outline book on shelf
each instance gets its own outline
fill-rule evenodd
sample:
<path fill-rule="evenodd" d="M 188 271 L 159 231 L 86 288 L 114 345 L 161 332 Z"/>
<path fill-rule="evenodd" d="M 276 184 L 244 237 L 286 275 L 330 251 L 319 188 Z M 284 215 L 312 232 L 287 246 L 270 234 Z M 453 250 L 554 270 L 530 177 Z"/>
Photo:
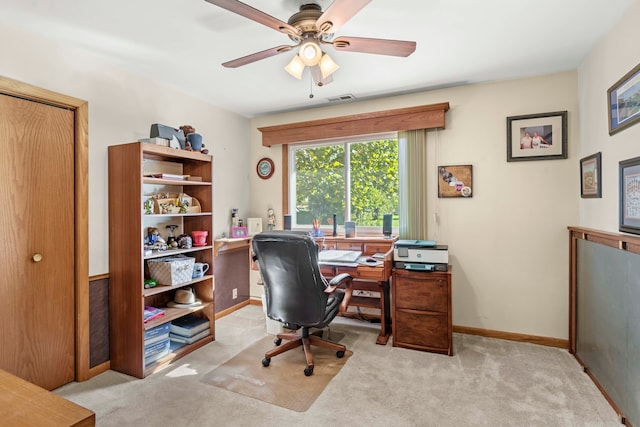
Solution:
<path fill-rule="evenodd" d="M 158 335 L 156 335 L 150 338 L 145 338 L 144 343 L 145 348 L 149 346 L 169 338 L 169 332 L 167 331 L 168 332 Z"/>
<path fill-rule="evenodd" d="M 153 178 L 172 180 L 188 180 L 190 176 L 191 175 L 168 174 L 170 173 L 156 173 L 152 174 L 145 174 L 144 177 Z"/>
<path fill-rule="evenodd" d="M 168 347 L 167 349 L 150 356 L 144 358 L 145 367 L 170 354 L 171 351 Z"/>
<path fill-rule="evenodd" d="M 159 317 L 164 315 L 164 310 L 157 308 L 149 306 L 145 306 L 144 309 L 144 322 L 146 323 Z"/>
<path fill-rule="evenodd" d="M 147 330 L 145 330 L 144 334 L 144 338 L 145 340 L 154 338 L 155 337 L 162 335 L 167 334 L 170 332 L 170 323 L 165 323 L 158 326 L 156 326 Z"/>
<path fill-rule="evenodd" d="M 210 335 L 210 330 L 206 329 L 194 335 L 189 337 L 171 333 L 169 335 L 170 341 L 174 342 L 186 344 L 191 344 L 197 341 Z"/>
<path fill-rule="evenodd" d="M 171 340 L 170 341 L 170 352 L 175 352 L 182 347 L 186 345 L 186 343 L 179 342 Z"/>
<path fill-rule="evenodd" d="M 145 346 L 144 351 L 144 357 L 147 358 L 164 351 L 169 350 L 170 346 L 170 341 L 169 339 L 165 339 L 165 340 L 152 344 L 148 346 Z"/>
<path fill-rule="evenodd" d="M 180 335 L 184 337 L 192 337 L 206 329 L 207 331 L 209 328 L 209 320 L 205 318 L 199 317 L 191 314 L 172 321 L 171 323 L 170 332 L 174 334 Z"/>

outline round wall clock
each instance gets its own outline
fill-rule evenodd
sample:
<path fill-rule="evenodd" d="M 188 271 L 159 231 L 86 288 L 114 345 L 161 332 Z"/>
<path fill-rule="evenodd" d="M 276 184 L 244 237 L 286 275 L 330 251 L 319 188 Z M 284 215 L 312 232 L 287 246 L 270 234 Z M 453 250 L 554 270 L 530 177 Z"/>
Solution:
<path fill-rule="evenodd" d="M 268 179 L 273 175 L 274 171 L 274 162 L 270 159 L 265 157 L 259 160 L 257 164 L 256 169 L 258 176 L 263 179 Z"/>

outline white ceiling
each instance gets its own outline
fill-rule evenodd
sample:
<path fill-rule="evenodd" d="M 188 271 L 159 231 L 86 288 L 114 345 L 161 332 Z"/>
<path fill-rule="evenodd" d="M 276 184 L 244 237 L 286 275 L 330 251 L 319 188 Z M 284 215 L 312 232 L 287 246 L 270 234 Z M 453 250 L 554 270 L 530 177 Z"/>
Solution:
<path fill-rule="evenodd" d="M 333 76 L 334 82 L 323 87 L 313 87 L 314 98 L 310 99 L 310 78 L 307 71 L 300 82 L 282 69 L 294 55 L 292 51 L 234 69 L 221 67 L 223 62 L 283 44 L 293 44 L 284 34 L 200 0 L 0 0 L 0 22 L 10 26 L 19 27 L 89 50 L 142 75 L 223 108 L 250 117 L 289 110 L 326 105 L 329 98 L 349 94 L 362 99 L 470 83 L 515 78 L 576 69 L 587 53 L 616 23 L 635 0 L 374 0 L 336 32 L 336 36 L 353 36 L 417 41 L 417 50 L 407 58 L 326 50 L 341 67 Z M 326 9 L 333 0 L 244 0 L 245 3 L 285 22 L 303 3 L 316 2 Z"/>

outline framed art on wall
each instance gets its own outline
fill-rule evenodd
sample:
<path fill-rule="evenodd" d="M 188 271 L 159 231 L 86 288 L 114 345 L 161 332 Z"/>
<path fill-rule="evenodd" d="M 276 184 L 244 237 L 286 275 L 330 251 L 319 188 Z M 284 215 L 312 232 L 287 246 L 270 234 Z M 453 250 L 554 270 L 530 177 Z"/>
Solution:
<path fill-rule="evenodd" d="M 457 165 L 453 166 L 438 166 L 438 198 L 463 197 L 471 197 L 473 185 L 472 178 L 472 165 Z"/>
<path fill-rule="evenodd" d="M 619 231 L 636 234 L 640 234 L 640 157 L 626 160 L 619 162 Z"/>
<path fill-rule="evenodd" d="M 601 153 L 599 152 L 586 157 L 580 160 L 580 172 L 581 194 L 582 198 L 602 198 L 601 189 Z"/>
<path fill-rule="evenodd" d="M 609 134 L 611 135 L 628 127 L 636 123 L 640 120 L 640 63 L 614 84 L 607 92 L 608 104 Z"/>
<path fill-rule="evenodd" d="M 553 112 L 507 117 L 507 162 L 519 161 L 567 159 L 567 111 Z"/>

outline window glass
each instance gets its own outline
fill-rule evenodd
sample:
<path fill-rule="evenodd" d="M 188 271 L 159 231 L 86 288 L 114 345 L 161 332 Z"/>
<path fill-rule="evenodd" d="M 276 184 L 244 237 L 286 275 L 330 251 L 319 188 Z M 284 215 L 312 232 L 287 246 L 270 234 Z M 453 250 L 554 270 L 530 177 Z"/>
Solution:
<path fill-rule="evenodd" d="M 358 227 L 381 227 L 384 214 L 390 213 L 394 215 L 394 227 L 398 225 L 398 145 L 396 136 L 367 141 L 334 142 L 322 145 L 290 146 L 289 189 L 290 210 L 294 227 L 308 228 L 316 218 L 324 229 L 332 227 L 333 214 L 336 214 L 338 224 L 341 229 L 345 221 L 355 221 Z"/>

